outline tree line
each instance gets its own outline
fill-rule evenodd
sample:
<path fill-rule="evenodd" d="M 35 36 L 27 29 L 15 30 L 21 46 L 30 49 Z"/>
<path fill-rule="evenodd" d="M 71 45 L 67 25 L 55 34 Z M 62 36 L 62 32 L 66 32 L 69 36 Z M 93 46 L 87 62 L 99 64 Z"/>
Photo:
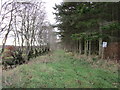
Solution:
<path fill-rule="evenodd" d="M 7 40 L 10 36 L 14 38 L 14 42 L 13 44 L 15 49 L 14 50 L 15 53 L 12 53 L 14 58 L 13 62 L 14 60 L 15 62 L 15 58 L 21 57 L 18 59 L 25 58 L 25 62 L 26 62 L 32 57 L 37 55 L 37 56 L 41 54 L 42 53 L 49 51 L 50 45 L 50 41 L 47 40 L 50 38 L 49 33 L 53 33 L 52 30 L 53 29 L 50 23 L 49 22 L 46 18 L 46 14 L 44 4 L 44 2 L 40 1 L 31 0 L 27 1 L 23 0 L 10 0 L 2 3 L 0 15 L 1 15 L 0 30 L 0 34 L 3 38 L 1 56 L 5 51 L 5 49 L 6 45 L 5 45 Z M 14 47 L 9 47 L 12 48 Z"/>
<path fill-rule="evenodd" d="M 85 56 L 96 54 L 94 55 L 99 55 L 99 57 L 102 57 L 102 42 L 109 42 L 107 43 L 114 42 L 120 42 L 120 20 L 120 2 L 62 2 L 60 5 L 55 5 L 54 9 L 57 11 L 54 13 L 56 16 L 57 24 L 55 25 L 58 29 L 61 32 L 57 33 L 60 35 L 62 42 L 63 48 L 64 48 L 69 51 L 74 52 L 78 52 L 76 53 L 87 55 Z"/>

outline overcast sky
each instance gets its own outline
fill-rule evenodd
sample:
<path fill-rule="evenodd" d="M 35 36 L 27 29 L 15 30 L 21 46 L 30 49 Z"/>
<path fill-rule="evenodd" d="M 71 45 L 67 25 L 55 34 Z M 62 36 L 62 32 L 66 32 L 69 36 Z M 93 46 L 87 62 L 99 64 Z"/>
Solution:
<path fill-rule="evenodd" d="M 54 10 L 55 9 L 51 8 L 55 6 L 55 2 L 57 4 L 61 4 L 59 3 L 63 1 L 64 0 L 42 0 L 47 3 L 45 5 L 48 18 L 52 25 L 53 23 L 54 25 L 55 21 L 54 17 L 56 17 L 51 13 L 54 12 Z"/>
<path fill-rule="evenodd" d="M 47 14 L 47 18 L 51 24 L 55 24 L 55 19 L 54 19 L 55 17 L 56 16 L 51 13 L 54 12 L 53 6 L 54 8 L 56 2 L 56 4 L 60 4 L 60 2 L 64 1 L 62 0 L 43 0 L 41 1 L 45 2 L 45 9 Z M 12 45 L 14 40 L 12 37 L 9 37 L 7 40 L 6 45 Z M 0 36 L 0 45 L 2 45 L 2 40 L 3 40 Z M 4 2 L 9 0 L 3 0 L 2 1 L 2 2 L 5 1 Z M 0 5 L 1 7 L 1 0 L 0 0 Z"/>

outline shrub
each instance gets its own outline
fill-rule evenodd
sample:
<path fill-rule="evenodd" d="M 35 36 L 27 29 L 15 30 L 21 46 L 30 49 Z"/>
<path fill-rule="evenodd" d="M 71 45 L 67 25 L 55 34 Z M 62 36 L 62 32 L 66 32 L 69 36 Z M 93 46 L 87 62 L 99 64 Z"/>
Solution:
<path fill-rule="evenodd" d="M 7 46 L 5 49 L 4 53 L 3 51 L 2 59 L 4 59 L 6 57 L 10 57 L 14 54 L 15 50 L 15 47 L 13 46 Z"/>

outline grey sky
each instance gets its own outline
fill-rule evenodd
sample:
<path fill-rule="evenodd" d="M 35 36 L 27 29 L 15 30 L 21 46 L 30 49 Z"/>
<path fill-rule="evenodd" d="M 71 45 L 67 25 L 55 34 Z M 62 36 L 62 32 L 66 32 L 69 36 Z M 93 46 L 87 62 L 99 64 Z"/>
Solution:
<path fill-rule="evenodd" d="M 56 2 L 56 4 L 58 4 L 64 0 L 51 0 L 53 1 L 47 0 L 43 0 L 41 1 L 45 2 L 45 9 L 47 14 L 47 18 L 51 24 L 54 24 L 55 22 L 55 18 L 54 20 L 55 16 L 51 13 L 54 12 L 53 6 L 54 7 Z M 6 45 L 12 45 L 14 40 L 12 37 L 9 37 L 7 40 Z M 0 45 L 2 45 L 2 40 L 4 39 L 0 37 Z M 9 1 L 7 0 L 2 0 L 2 2 Z M 0 1 L 0 8 L 1 6 L 1 0 Z"/>
<path fill-rule="evenodd" d="M 54 10 L 52 7 L 54 7 L 56 2 L 56 4 L 58 4 L 64 0 L 51 0 L 53 1 L 47 0 L 45 0 L 43 1 L 47 3 L 45 5 L 48 19 L 52 25 L 53 23 L 54 25 L 55 21 L 54 17 L 56 17 L 51 13 L 55 11 Z"/>

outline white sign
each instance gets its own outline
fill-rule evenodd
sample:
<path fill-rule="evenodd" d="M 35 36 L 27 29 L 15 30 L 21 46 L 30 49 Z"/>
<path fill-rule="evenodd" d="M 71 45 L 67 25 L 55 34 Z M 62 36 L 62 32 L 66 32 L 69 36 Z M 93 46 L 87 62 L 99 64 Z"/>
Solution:
<path fill-rule="evenodd" d="M 102 47 L 107 47 L 107 42 L 103 42 Z"/>

